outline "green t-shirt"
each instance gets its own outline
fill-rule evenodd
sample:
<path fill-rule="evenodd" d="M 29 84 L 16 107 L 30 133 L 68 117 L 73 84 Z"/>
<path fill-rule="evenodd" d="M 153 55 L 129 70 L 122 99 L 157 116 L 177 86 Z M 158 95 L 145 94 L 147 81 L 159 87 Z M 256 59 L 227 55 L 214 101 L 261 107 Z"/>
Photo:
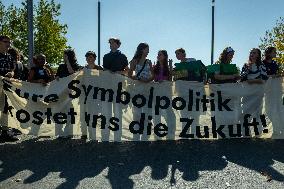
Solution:
<path fill-rule="evenodd" d="M 185 80 L 192 81 L 203 81 L 206 71 L 206 66 L 199 60 L 195 61 L 186 62 L 176 63 L 175 65 L 175 69 L 174 69 L 177 74 L 181 75 L 181 73 L 181 72 L 183 73 L 182 75 L 184 75 L 184 73 L 183 72 L 187 72 L 187 79 Z M 183 78 L 185 78 L 184 76 Z"/>
<path fill-rule="evenodd" d="M 207 74 L 210 75 L 214 75 L 215 73 L 219 73 L 223 75 L 230 75 L 237 74 L 238 72 L 238 68 L 237 70 L 236 64 L 213 64 L 215 65 L 211 65 L 207 66 Z"/>

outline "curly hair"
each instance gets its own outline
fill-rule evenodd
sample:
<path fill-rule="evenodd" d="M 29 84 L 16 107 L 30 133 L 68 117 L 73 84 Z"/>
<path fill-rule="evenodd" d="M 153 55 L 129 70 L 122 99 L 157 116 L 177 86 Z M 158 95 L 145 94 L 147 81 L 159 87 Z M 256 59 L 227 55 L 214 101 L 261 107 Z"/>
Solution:
<path fill-rule="evenodd" d="M 216 64 L 227 64 L 231 63 L 231 59 L 229 62 L 228 59 L 228 54 L 233 52 L 234 54 L 234 50 L 230 47 L 226 47 L 222 52 L 219 57 L 218 62 L 217 60 Z"/>

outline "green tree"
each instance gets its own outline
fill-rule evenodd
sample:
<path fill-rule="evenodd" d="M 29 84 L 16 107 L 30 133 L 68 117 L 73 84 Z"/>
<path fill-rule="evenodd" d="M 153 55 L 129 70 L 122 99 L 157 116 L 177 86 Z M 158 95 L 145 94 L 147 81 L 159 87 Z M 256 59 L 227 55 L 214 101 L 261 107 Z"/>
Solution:
<path fill-rule="evenodd" d="M 63 57 L 63 52 L 66 47 L 67 40 L 65 36 L 67 33 L 67 25 L 60 24 L 58 18 L 60 15 L 60 4 L 55 4 L 54 0 L 48 2 L 45 0 L 40 0 L 36 8 L 35 31 L 35 53 L 39 53 L 43 52 L 46 54 L 48 62 L 57 64 L 61 62 Z"/>
<path fill-rule="evenodd" d="M 276 26 L 274 26 L 272 30 L 266 31 L 265 37 L 261 38 L 260 50 L 265 50 L 266 47 L 271 46 L 275 46 L 277 49 L 277 56 L 276 61 L 280 63 L 281 63 L 282 70 L 284 70 L 284 18 L 280 17 L 280 19 L 276 21 Z"/>
<path fill-rule="evenodd" d="M 49 1 L 47 0 L 39 0 L 37 4 L 34 7 L 34 42 L 35 54 L 41 53 L 45 54 L 49 63 L 54 64 L 59 64 L 62 60 L 63 56 L 63 52 L 67 47 L 67 41 L 66 37 L 67 31 L 67 25 L 59 22 L 60 11 L 61 5 L 54 2 L 54 0 Z M 21 50 L 24 56 L 28 56 L 28 44 L 27 11 L 27 2 L 26 0 L 22 2 L 21 7 L 16 7 L 12 4 L 7 8 L 0 2 L 0 12 L 1 34 L 5 34 L 10 36 L 12 38 L 14 46 Z"/>

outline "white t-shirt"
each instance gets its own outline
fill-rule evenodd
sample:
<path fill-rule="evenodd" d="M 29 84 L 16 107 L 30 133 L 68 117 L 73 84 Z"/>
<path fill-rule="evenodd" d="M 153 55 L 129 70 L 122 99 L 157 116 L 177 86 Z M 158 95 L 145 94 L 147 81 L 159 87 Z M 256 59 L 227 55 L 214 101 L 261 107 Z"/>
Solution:
<path fill-rule="evenodd" d="M 188 63 L 193 61 L 197 61 L 196 60 L 195 58 L 186 58 L 186 62 L 188 62 Z"/>

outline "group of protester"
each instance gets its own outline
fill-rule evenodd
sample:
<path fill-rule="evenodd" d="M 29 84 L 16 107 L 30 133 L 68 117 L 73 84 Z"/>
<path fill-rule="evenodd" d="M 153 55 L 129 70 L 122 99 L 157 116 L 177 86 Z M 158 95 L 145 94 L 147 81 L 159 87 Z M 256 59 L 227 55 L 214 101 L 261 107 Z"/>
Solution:
<path fill-rule="evenodd" d="M 134 56 L 130 62 L 124 54 L 118 50 L 121 44 L 120 38 L 109 38 L 110 52 L 103 56 L 103 67 L 95 64 L 96 58 L 95 52 L 89 51 L 85 54 L 87 65 L 84 67 L 88 69 L 108 70 L 114 73 L 122 74 L 130 78 L 144 82 L 156 82 L 178 80 L 197 81 L 207 83 L 235 83 L 241 81 L 246 81 L 251 84 L 256 83 L 260 84 L 267 80 L 269 76 L 275 77 L 280 76 L 278 63 L 274 60 L 276 56 L 276 47 L 268 47 L 265 51 L 263 60 L 262 61 L 261 51 L 257 48 L 253 48 L 250 52 L 248 60 L 244 65 L 240 73 L 228 74 L 223 71 L 221 66 L 219 70 L 216 70 L 210 80 L 206 77 L 206 68 L 202 62 L 198 63 L 198 72 L 191 69 L 178 70 L 177 68 L 182 65 L 192 66 L 196 59 L 192 58 L 186 58 L 186 53 L 184 49 L 180 48 L 175 51 L 176 57 L 180 62 L 173 67 L 173 60 L 168 58 L 167 50 L 159 50 L 157 57 L 157 61 L 155 65 L 147 58 L 149 51 L 149 45 L 146 43 L 140 43 L 137 48 Z M 21 63 L 21 55 L 15 48 L 11 48 L 11 40 L 8 36 L 0 35 L 0 75 L 25 81 L 36 83 L 48 84 L 52 80 L 66 77 L 84 68 L 78 64 L 74 50 L 70 49 L 65 50 L 63 56 L 64 64 L 60 64 L 55 75 L 52 70 L 46 62 L 46 56 L 43 54 L 36 55 L 33 59 L 33 67 L 29 69 Z M 15 131 L 7 127 L 7 121 L 1 120 L 0 140 L 5 141 L 12 141 L 17 140 Z M 224 65 L 231 64 L 235 51 L 230 47 L 226 47 L 220 55 L 219 59 L 215 64 Z M 3 95 L 5 99 L 5 105 L 3 113 L 7 113 L 7 97 Z"/>

